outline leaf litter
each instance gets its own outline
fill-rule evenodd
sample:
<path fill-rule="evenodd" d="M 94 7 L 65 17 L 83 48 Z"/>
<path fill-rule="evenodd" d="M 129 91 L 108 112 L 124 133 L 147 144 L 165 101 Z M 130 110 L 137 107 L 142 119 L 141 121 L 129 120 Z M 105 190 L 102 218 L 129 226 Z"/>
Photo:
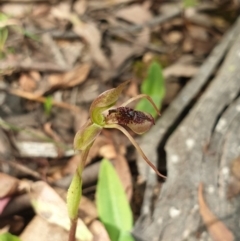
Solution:
<path fill-rule="evenodd" d="M 87 110 L 91 102 L 103 91 L 115 87 L 123 81 L 131 79 L 131 83 L 117 104 L 122 103 L 126 100 L 139 94 L 141 85 L 146 77 L 150 64 L 155 61 L 161 64 L 167 93 L 162 101 L 162 113 L 166 109 L 177 94 L 197 72 L 199 67 L 214 45 L 218 42 L 237 16 L 238 5 L 234 0 L 227 4 L 199 2 L 196 6 L 184 9 L 180 1 L 171 4 L 157 1 L 135 1 L 125 0 L 103 1 L 84 1 L 76 0 L 72 6 L 70 2 L 52 1 L 42 3 L 17 1 L 0 3 L 0 12 L 8 16 L 8 20 L 0 23 L 0 30 L 7 27 L 8 35 L 0 54 L 0 164 L 2 192 L 0 207 L 1 212 L 8 211 L 11 202 L 17 202 L 24 212 L 17 211 L 9 216 L 21 215 L 23 226 L 15 234 L 24 240 L 37 240 L 36 236 L 53 241 L 53 233 L 59 233 L 54 240 L 66 240 L 67 235 L 66 230 L 67 224 L 58 222 L 69 220 L 64 215 L 65 203 L 58 195 L 56 186 L 66 191 L 78 162 L 78 156 L 73 150 L 72 141 L 75 134 L 88 118 Z M 93 146 L 87 161 L 87 166 L 83 174 L 83 193 L 89 197 L 80 206 L 80 225 L 84 228 L 88 240 L 95 238 L 106 241 L 110 239 L 104 227 L 97 218 L 94 196 L 99 169 L 99 161 L 103 158 L 111 159 L 123 185 L 129 201 L 133 206 L 140 201 L 136 199 L 136 189 L 143 189 L 137 180 L 141 178 L 135 162 L 136 158 L 131 152 L 131 145 L 122 135 L 114 131 L 107 130 L 102 133 Z M 200 195 L 201 211 L 205 224 L 212 215 L 204 203 Z M 19 191 L 16 185 L 24 180 L 31 182 L 32 190 L 25 188 Z M 219 224 L 213 228 L 207 225 L 209 231 L 214 239 L 219 232 Z M 44 107 L 50 96 L 51 102 L 47 115 Z M 29 205 L 30 201 L 38 202 L 38 207 L 34 209 Z M 220 13 L 224 9 L 231 13 L 228 17 Z M 85 217 L 81 215 L 87 209 L 93 211 L 85 213 Z M 237 196 L 239 188 L 231 193 Z M 18 201 L 25 199 L 25 206 Z M 46 231 L 43 235 L 37 227 Z M 14 227 L 14 223 L 9 222 L 10 227 Z M 49 223 L 54 219 L 55 226 Z M 36 180 L 45 180 L 47 184 Z M 60 219 L 58 215 L 63 215 Z"/>

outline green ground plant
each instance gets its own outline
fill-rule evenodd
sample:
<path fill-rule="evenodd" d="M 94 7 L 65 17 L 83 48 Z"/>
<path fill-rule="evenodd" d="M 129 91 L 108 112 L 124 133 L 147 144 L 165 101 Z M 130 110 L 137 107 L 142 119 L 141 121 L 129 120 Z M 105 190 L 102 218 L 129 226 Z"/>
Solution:
<path fill-rule="evenodd" d="M 147 76 L 141 85 L 141 93 L 150 96 L 154 103 L 157 107 L 159 109 L 161 108 L 162 102 L 165 96 L 165 92 L 166 92 L 164 80 L 163 73 L 161 65 L 158 62 L 154 61 L 149 65 Z M 135 109 L 146 112 L 150 113 L 155 119 L 157 116 L 157 114 L 152 105 L 145 99 L 141 99 L 138 103 Z"/>
<path fill-rule="evenodd" d="M 134 241 L 133 237 L 131 236 L 130 232 L 133 226 L 133 217 L 131 209 L 125 192 L 117 173 L 109 160 L 103 159 L 101 163 L 100 168 L 97 186 L 96 195 L 96 201 L 98 213 L 100 219 L 104 225 L 112 241 L 122 241 L 120 240 L 129 241 Z"/>
<path fill-rule="evenodd" d="M 150 167 L 161 177 L 165 178 L 148 159 L 134 139 L 124 127 L 128 127 L 134 132 L 138 134 L 142 134 L 149 130 L 149 129 L 154 123 L 154 119 L 150 114 L 127 107 L 128 104 L 138 99 L 145 98 L 151 103 L 158 114 L 160 114 L 157 107 L 149 96 L 145 94 L 142 94 L 135 97 L 131 98 L 119 107 L 115 108 L 114 106 L 122 92 L 128 83 L 128 81 L 121 84 L 117 87 L 104 92 L 95 99 L 91 105 L 89 113 L 90 118 L 87 122 L 76 134 L 74 140 L 74 149 L 80 152 L 81 159 L 68 190 L 67 199 L 68 214 L 71 222 L 69 236 L 69 241 L 74 241 L 77 224 L 79 203 L 82 195 L 82 174 L 89 151 L 94 141 L 104 128 L 114 128 L 119 130 L 125 134 Z"/>

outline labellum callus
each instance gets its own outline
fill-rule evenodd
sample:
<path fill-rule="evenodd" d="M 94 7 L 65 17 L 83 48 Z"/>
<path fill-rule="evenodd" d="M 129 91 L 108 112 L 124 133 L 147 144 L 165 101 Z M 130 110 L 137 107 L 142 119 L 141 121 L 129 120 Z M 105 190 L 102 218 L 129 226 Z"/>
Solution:
<path fill-rule="evenodd" d="M 138 111 L 128 107 L 117 107 L 119 108 L 109 110 L 109 113 L 106 118 L 106 123 L 109 124 L 118 124 L 129 127 L 131 130 L 138 134 L 142 134 L 149 130 L 152 125 L 155 124 L 154 119 L 150 114 L 140 111 Z"/>

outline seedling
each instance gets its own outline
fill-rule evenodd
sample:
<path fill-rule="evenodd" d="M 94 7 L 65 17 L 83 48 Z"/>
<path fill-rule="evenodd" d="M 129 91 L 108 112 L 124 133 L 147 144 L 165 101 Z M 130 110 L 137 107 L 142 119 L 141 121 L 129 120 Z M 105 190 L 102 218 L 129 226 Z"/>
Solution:
<path fill-rule="evenodd" d="M 68 190 L 67 199 L 67 204 L 71 225 L 69 235 L 69 241 L 74 241 L 77 223 L 79 203 L 82 195 L 82 172 L 89 152 L 92 145 L 96 138 L 104 128 L 116 128 L 126 135 L 150 167 L 161 177 L 166 178 L 165 176 L 160 173 L 154 165 L 150 162 L 137 143 L 124 127 L 125 126 L 129 128 L 134 132 L 138 134 L 142 134 L 149 130 L 154 123 L 154 119 L 150 114 L 140 111 L 135 110 L 126 106 L 133 101 L 138 99 L 145 98 L 151 103 L 158 114 L 160 114 L 156 106 L 152 100 L 148 95 L 144 94 L 131 98 L 120 106 L 116 108 L 112 108 L 116 103 L 123 90 L 128 83 L 128 80 L 115 88 L 105 91 L 94 100 L 90 107 L 90 113 L 89 111 L 90 118 L 87 122 L 76 134 L 74 140 L 74 149 L 80 151 L 81 159 Z"/>

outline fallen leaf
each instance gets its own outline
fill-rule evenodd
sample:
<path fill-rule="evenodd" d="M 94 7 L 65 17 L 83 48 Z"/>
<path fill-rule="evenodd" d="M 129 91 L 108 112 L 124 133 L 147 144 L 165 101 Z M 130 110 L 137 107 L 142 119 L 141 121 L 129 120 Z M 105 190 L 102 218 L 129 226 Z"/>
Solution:
<path fill-rule="evenodd" d="M 115 149 L 113 145 L 114 144 L 109 144 L 105 145 L 104 144 L 101 148 L 100 146 L 99 152 L 100 156 L 101 156 L 107 159 L 113 159 L 117 157 L 117 154 Z"/>
<path fill-rule="evenodd" d="M 219 220 L 211 211 L 208 207 L 204 200 L 203 193 L 203 184 L 201 183 L 199 184 L 198 193 L 198 198 L 200 209 L 200 213 L 207 228 L 209 232 L 209 233 L 214 241 L 233 241 L 234 239 L 234 237 L 231 231 L 226 227 L 224 223 Z"/>
<path fill-rule="evenodd" d="M 228 198 L 232 198 L 240 193 L 240 161 L 240 157 L 237 157 L 237 158 L 233 160 L 231 167 L 231 174 L 232 174 L 230 178 L 227 192 L 227 196 Z"/>
<path fill-rule="evenodd" d="M 72 23 L 74 24 L 73 29 L 74 32 L 81 37 L 89 44 L 90 48 L 91 55 L 93 59 L 96 63 L 97 64 L 104 69 L 108 69 L 111 67 L 107 58 L 104 54 L 101 48 L 101 41 L 102 39 L 101 34 L 98 29 L 94 23 L 85 23 L 77 21 L 76 23 Z"/>
<path fill-rule="evenodd" d="M 65 241 L 68 239 L 68 235 L 67 231 L 60 227 L 59 226 L 50 224 L 40 216 L 36 215 L 27 226 L 21 234 L 20 236 L 21 240 L 26 241 L 51 241 L 55 240 L 60 241 Z"/>
<path fill-rule="evenodd" d="M 25 91 L 31 92 L 35 91 L 36 87 L 37 89 L 37 84 L 35 80 L 28 74 L 23 73 L 23 75 L 22 73 L 19 79 L 19 84 L 21 89 Z"/>
<path fill-rule="evenodd" d="M 107 232 L 104 226 L 100 221 L 96 220 L 94 220 L 89 226 L 90 231 L 93 233 L 94 237 L 94 241 L 111 241 Z"/>
<path fill-rule="evenodd" d="M 16 193 L 18 189 L 19 181 L 19 180 L 13 177 L 3 173 L 0 173 L 0 198 L 8 197 Z"/>
<path fill-rule="evenodd" d="M 114 69 L 116 69 L 120 67 L 127 59 L 134 55 L 135 52 L 133 47 L 130 45 L 125 44 L 114 41 L 113 40 L 110 44 L 111 54 L 111 62 Z"/>
<path fill-rule="evenodd" d="M 87 225 L 91 224 L 92 222 L 98 218 L 98 214 L 96 206 L 91 200 L 84 196 L 82 196 L 79 206 L 80 213 L 80 217 L 84 222 Z"/>
<path fill-rule="evenodd" d="M 68 72 L 63 74 L 53 74 L 48 77 L 48 81 L 50 89 L 59 88 L 59 87 L 66 88 L 73 87 L 85 81 L 90 71 L 91 67 L 89 64 L 86 63 L 81 65 L 75 67 L 75 68 Z"/>
<path fill-rule="evenodd" d="M 234 177 L 236 177 L 239 181 L 240 179 L 240 156 L 238 157 L 237 158 L 233 160 L 233 162 L 231 166 L 231 171 Z"/>
<path fill-rule="evenodd" d="M 70 221 L 68 216 L 66 203 L 62 200 L 60 196 L 47 184 L 41 181 L 37 182 L 32 185 L 32 189 L 30 195 L 31 201 L 36 213 L 41 217 L 50 223 L 57 225 L 65 229 L 65 230 L 69 230 L 70 225 Z M 92 241 L 92 235 L 85 225 L 81 219 L 78 219 L 78 221 L 76 233 L 76 237 L 81 240 L 88 241 Z"/>
<path fill-rule="evenodd" d="M 144 6 L 139 4 L 133 4 L 117 11 L 115 14 L 115 16 L 131 23 L 138 24 L 142 24 L 152 18 L 152 15 L 149 9 L 144 8 Z"/>

